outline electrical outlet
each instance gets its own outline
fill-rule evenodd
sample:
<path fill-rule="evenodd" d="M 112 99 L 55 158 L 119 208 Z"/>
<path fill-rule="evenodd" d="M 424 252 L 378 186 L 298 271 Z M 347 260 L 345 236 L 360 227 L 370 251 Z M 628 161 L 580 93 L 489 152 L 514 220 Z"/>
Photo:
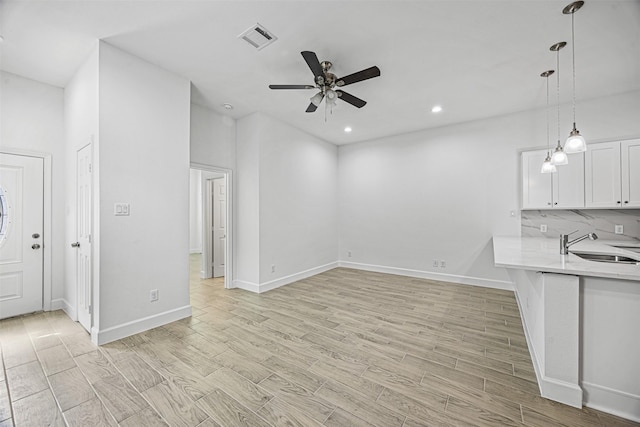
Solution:
<path fill-rule="evenodd" d="M 154 289 L 150 291 L 150 301 L 153 302 L 158 300 L 159 298 L 159 291 L 156 289 Z"/>
<path fill-rule="evenodd" d="M 440 268 L 446 268 L 446 262 L 447 261 L 444 260 L 440 261 Z"/>
<path fill-rule="evenodd" d="M 541 226 L 540 224 L 540 231 L 544 233 L 548 232 L 547 231 L 547 226 L 546 224 L 542 224 Z"/>
<path fill-rule="evenodd" d="M 350 251 L 349 250 L 347 254 L 350 259 L 352 256 L 352 252 Z"/>
<path fill-rule="evenodd" d="M 623 229 L 623 225 L 616 225 L 614 226 L 615 234 L 622 234 L 624 233 Z"/>
<path fill-rule="evenodd" d="M 435 259 L 433 260 L 433 264 L 432 264 L 434 268 L 437 268 L 439 265 L 439 261 Z"/>
<path fill-rule="evenodd" d="M 276 266 L 275 265 L 271 265 L 271 272 L 274 273 L 275 273 L 276 269 Z"/>

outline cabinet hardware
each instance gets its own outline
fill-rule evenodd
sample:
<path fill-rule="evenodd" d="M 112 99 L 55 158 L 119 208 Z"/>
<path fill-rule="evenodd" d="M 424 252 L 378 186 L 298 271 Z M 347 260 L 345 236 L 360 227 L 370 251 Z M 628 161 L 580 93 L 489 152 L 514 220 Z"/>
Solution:
<path fill-rule="evenodd" d="M 34 233 L 33 235 L 32 233 L 32 238 L 36 239 L 40 237 L 40 234 L 36 233 Z"/>
<path fill-rule="evenodd" d="M 74 242 L 76 243 L 72 243 L 71 246 L 71 247 L 76 248 L 80 247 L 80 243 L 78 242 Z"/>
<path fill-rule="evenodd" d="M 37 244 L 33 244 L 32 247 L 31 245 L 32 249 L 36 250 L 40 248 L 41 247 L 40 245 L 36 243 Z"/>

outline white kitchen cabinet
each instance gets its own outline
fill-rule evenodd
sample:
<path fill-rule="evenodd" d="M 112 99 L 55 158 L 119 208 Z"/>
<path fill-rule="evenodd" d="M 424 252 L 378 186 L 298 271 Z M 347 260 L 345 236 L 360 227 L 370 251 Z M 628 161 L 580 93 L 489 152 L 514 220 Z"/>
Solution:
<path fill-rule="evenodd" d="M 640 139 L 621 141 L 621 166 L 622 188 L 622 203 L 623 207 L 634 208 L 640 208 Z"/>
<path fill-rule="evenodd" d="M 585 201 L 586 207 L 595 208 L 640 208 L 640 139 L 609 142 L 589 144 L 585 157 Z"/>
<path fill-rule="evenodd" d="M 523 194 L 522 209 L 569 209 L 584 208 L 584 157 L 583 153 L 569 155 L 569 164 L 556 167 L 558 172 L 551 174 L 544 174 L 539 171 L 547 154 L 547 150 L 536 150 L 522 153 L 522 176 Z"/>

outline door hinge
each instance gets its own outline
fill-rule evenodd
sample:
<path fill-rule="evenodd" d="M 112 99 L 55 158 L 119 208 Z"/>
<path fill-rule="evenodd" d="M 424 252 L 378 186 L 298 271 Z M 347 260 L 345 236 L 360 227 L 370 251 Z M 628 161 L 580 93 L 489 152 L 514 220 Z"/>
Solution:
<path fill-rule="evenodd" d="M 88 313 L 91 314 L 92 314 L 92 305 L 89 305 L 88 309 Z"/>
<path fill-rule="evenodd" d="M 89 243 L 92 243 L 92 235 L 90 234 L 89 233 L 88 238 Z"/>
<path fill-rule="evenodd" d="M 92 170 L 92 165 L 90 162 L 88 165 L 88 170 L 91 174 Z"/>

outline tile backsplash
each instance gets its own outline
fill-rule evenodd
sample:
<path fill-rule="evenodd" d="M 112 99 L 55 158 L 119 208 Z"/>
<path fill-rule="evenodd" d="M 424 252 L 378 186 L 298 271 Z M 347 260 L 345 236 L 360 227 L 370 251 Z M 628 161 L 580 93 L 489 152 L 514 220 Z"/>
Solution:
<path fill-rule="evenodd" d="M 640 241 L 640 209 L 598 210 L 586 210 L 543 210 L 521 211 L 521 236 L 526 237 L 541 237 L 556 238 L 561 234 L 567 234 L 577 230 L 576 235 L 580 235 L 595 232 L 601 240 L 632 240 Z M 623 234 L 615 234 L 615 225 L 623 225 Z M 540 232 L 541 225 L 547 225 L 547 232 Z"/>

